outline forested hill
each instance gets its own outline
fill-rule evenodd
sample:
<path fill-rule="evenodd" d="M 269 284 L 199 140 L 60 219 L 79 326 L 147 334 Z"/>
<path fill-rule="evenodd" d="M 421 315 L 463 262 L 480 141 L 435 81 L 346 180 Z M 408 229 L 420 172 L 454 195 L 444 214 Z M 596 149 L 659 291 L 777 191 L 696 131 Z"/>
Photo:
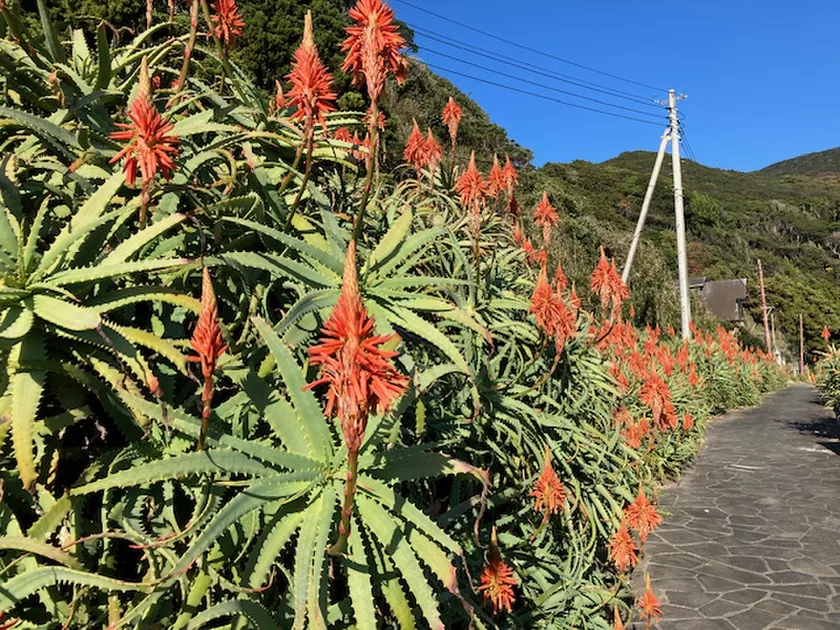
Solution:
<path fill-rule="evenodd" d="M 769 175 L 804 175 L 826 177 L 840 176 L 840 147 L 823 151 L 810 153 L 776 163 L 766 167 L 759 172 Z"/>
<path fill-rule="evenodd" d="M 765 171 L 750 173 L 722 170 L 683 160 L 690 273 L 717 279 L 747 277 L 756 288 L 756 261 L 761 257 L 765 268 L 769 303 L 774 306 L 782 331 L 795 340 L 799 313 L 804 312 L 810 350 L 817 348 L 823 324 L 835 332 L 840 330 L 840 269 L 840 183 L 830 178 L 797 175 L 773 175 Z M 593 216 L 613 237 L 621 259 L 639 212 L 655 154 L 641 151 L 624 154 L 600 164 L 577 162 L 569 164 L 549 164 L 540 169 L 538 179 L 575 214 Z M 670 159 L 667 155 L 662 176 L 655 192 L 645 237 L 648 246 L 656 249 L 670 268 L 675 269 L 673 190 L 670 181 Z M 750 292 L 752 313 L 757 316 L 757 291 Z"/>

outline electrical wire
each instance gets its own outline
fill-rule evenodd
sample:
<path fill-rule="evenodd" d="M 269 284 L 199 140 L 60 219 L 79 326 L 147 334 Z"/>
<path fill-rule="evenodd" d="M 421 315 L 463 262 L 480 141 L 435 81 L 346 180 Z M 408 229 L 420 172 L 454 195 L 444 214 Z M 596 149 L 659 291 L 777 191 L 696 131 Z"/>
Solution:
<path fill-rule="evenodd" d="M 696 155 L 695 154 L 686 134 L 686 127 L 684 122 L 685 121 L 681 122 L 679 127 L 680 135 L 680 139 L 690 160 L 697 163 Z"/>
<path fill-rule="evenodd" d="M 659 127 L 661 123 L 604 110 L 559 99 L 553 97 L 512 86 L 507 85 L 430 63 L 423 61 L 427 66 L 435 70 L 466 78 L 511 91 L 575 108 L 619 118 L 647 124 Z"/>
<path fill-rule="evenodd" d="M 541 83 L 522 78 L 513 74 L 506 73 L 490 67 L 464 60 L 455 56 L 440 52 L 430 48 L 424 47 L 423 51 L 436 55 L 479 69 L 494 73 L 495 75 L 504 77 L 544 89 L 581 99 L 601 105 L 646 116 L 656 117 L 654 113 L 638 109 L 612 103 L 602 100 L 572 92 Z"/>
<path fill-rule="evenodd" d="M 432 11 L 407 0 L 394 0 L 397 2 L 427 14 L 467 29 L 482 35 L 521 49 L 553 59 L 557 61 L 617 80 L 660 92 L 666 92 L 667 90 L 604 71 L 557 56 L 546 52 L 499 36 Z"/>
<path fill-rule="evenodd" d="M 406 21 L 409 26 L 423 37 L 456 49 L 467 52 L 473 55 L 485 58 L 538 75 L 618 98 L 656 108 L 662 107 L 652 99 L 619 90 L 562 73 L 540 66 L 484 48 L 448 37 Z M 420 46 L 424 50 L 432 50 L 425 46 Z"/>

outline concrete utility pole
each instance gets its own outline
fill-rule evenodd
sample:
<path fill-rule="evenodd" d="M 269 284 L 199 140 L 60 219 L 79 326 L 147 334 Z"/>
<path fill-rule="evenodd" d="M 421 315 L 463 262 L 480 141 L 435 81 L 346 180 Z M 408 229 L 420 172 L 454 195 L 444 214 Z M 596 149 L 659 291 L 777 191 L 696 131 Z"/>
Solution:
<path fill-rule="evenodd" d="M 765 348 L 768 353 L 772 352 L 770 327 L 768 320 L 768 310 L 766 298 L 762 263 L 760 259 L 758 259 L 758 267 L 760 290 L 765 337 Z"/>
<path fill-rule="evenodd" d="M 773 349 L 777 362 L 780 363 L 780 358 L 778 354 L 778 345 L 776 331 L 775 317 L 775 313 L 771 313 L 772 344 Z"/>
<path fill-rule="evenodd" d="M 622 281 L 627 284 L 630 272 L 637 250 L 642 232 L 650 206 L 653 194 L 663 161 L 666 147 L 670 139 L 670 126 L 663 133 L 656 159 L 649 183 L 646 191 L 641 210 L 627 257 L 622 274 Z"/>
<path fill-rule="evenodd" d="M 805 371 L 804 360 L 804 329 L 803 316 L 801 313 L 799 318 L 800 322 L 800 360 L 799 364 L 800 368 L 800 376 L 804 376 Z"/>
<path fill-rule="evenodd" d="M 684 208 L 684 199 L 681 174 L 679 121 L 676 101 L 684 99 L 685 95 L 678 95 L 672 88 L 669 92 L 668 106 L 670 123 L 663 135 L 643 204 L 622 274 L 623 282 L 627 283 L 652 198 L 663 160 L 666 147 L 670 139 L 672 147 L 672 165 L 673 171 L 677 243 L 682 335 L 684 339 L 691 339 L 691 311 L 688 276 Z"/>
<path fill-rule="evenodd" d="M 691 312 L 687 262 L 687 249 L 685 229 L 684 204 L 680 154 L 680 138 L 677 101 L 686 98 L 682 95 L 678 96 L 673 88 L 669 93 L 669 104 L 671 128 L 670 132 L 672 148 L 672 159 L 676 224 L 678 263 L 682 333 L 683 339 L 690 339 Z"/>

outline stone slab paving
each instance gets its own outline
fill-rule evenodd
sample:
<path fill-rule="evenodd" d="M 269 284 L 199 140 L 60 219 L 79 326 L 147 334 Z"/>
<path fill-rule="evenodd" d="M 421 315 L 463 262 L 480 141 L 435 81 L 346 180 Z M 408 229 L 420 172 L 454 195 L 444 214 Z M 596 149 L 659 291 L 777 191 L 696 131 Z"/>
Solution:
<path fill-rule="evenodd" d="M 665 630 L 840 630 L 840 426 L 820 404 L 814 388 L 796 384 L 766 397 L 760 407 L 731 413 L 710 423 L 707 442 L 695 465 L 677 483 L 660 491 L 660 506 L 666 517 L 662 525 L 648 540 L 642 562 L 633 577 L 637 594 L 643 591 L 644 571 L 650 571 L 654 591 L 662 603 L 664 615 L 659 627 Z"/>

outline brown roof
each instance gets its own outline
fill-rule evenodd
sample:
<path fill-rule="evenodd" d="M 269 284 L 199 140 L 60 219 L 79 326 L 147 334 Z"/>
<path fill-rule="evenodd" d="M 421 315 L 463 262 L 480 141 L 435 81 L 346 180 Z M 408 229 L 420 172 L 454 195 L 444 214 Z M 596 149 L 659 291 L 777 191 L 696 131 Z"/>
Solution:
<path fill-rule="evenodd" d="M 724 321 L 743 321 L 743 315 L 742 301 L 747 298 L 747 282 L 745 278 L 731 280 L 715 281 L 708 281 L 703 285 L 702 294 L 707 305 L 714 315 Z"/>

